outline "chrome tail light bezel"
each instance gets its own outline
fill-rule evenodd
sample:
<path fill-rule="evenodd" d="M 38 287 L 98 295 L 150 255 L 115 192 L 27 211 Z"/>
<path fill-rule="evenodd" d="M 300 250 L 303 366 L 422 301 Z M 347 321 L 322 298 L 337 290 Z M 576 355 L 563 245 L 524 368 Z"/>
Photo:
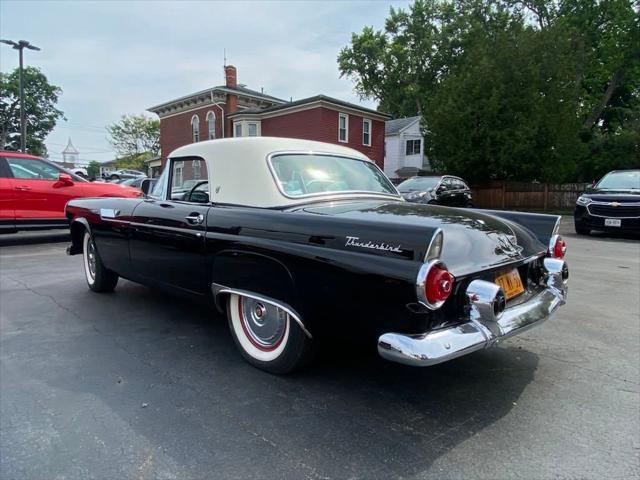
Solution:
<path fill-rule="evenodd" d="M 552 258 L 563 259 L 565 258 L 567 247 L 566 243 L 562 237 L 562 236 L 556 233 L 557 234 L 552 235 L 549 242 L 548 247 L 548 256 Z M 556 244 L 561 240 L 564 244 L 563 250 L 561 256 L 557 256 L 555 252 Z"/>
<path fill-rule="evenodd" d="M 440 260 L 444 244 L 444 237 L 442 229 L 438 228 L 432 238 L 426 251 L 424 261 L 418 272 L 415 285 L 418 302 L 429 310 L 437 310 L 443 306 L 453 293 L 455 281 L 455 277 L 449 271 L 445 263 Z M 430 271 L 434 268 L 440 268 L 445 270 L 451 274 L 452 278 L 451 292 L 445 300 L 434 302 L 430 302 L 427 297 L 426 284 Z"/>

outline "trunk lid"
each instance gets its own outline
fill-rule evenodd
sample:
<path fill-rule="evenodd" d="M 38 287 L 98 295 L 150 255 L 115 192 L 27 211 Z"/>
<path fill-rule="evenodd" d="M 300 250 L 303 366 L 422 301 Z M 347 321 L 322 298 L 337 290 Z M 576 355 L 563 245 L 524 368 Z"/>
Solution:
<path fill-rule="evenodd" d="M 546 248 L 531 231 L 513 222 L 480 211 L 394 201 L 357 201 L 320 204 L 304 207 L 299 210 L 308 214 L 327 216 L 342 220 L 341 224 L 350 226 L 344 230 L 342 244 L 334 243 L 337 248 L 379 255 L 411 258 L 417 261 L 422 261 L 432 237 L 438 229 L 443 229 L 444 241 L 441 258 L 453 274 L 459 277 L 483 270 L 520 261 L 545 252 Z"/>

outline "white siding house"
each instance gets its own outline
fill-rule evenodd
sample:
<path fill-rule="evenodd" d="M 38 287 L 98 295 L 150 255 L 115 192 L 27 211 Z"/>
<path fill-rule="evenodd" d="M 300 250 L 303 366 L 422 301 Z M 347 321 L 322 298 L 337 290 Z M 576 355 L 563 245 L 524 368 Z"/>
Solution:
<path fill-rule="evenodd" d="M 391 120 L 385 122 L 385 150 L 384 171 L 387 176 L 391 178 L 404 177 L 417 174 L 419 169 L 429 169 L 428 165 L 425 161 L 424 152 L 424 141 L 420 127 L 420 116 L 415 116 Z M 403 172 L 397 172 L 403 168 Z"/>

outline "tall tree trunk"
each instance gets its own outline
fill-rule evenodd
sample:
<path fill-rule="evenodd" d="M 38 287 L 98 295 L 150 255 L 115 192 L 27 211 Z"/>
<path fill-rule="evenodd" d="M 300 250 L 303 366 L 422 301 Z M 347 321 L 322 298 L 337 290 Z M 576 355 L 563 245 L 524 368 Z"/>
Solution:
<path fill-rule="evenodd" d="M 624 72 L 622 68 L 619 68 L 612 76 L 608 86 L 603 96 L 593 109 L 591 113 L 587 118 L 583 124 L 583 127 L 587 129 L 591 129 L 599 119 L 602 113 L 610 101 L 616 89 L 621 83 L 624 76 Z"/>

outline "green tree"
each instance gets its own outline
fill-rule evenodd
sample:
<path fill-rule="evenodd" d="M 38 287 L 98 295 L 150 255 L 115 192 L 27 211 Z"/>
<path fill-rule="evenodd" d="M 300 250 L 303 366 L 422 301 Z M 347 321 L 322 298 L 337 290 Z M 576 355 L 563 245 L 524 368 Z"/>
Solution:
<path fill-rule="evenodd" d="M 120 121 L 107 126 L 108 140 L 115 150 L 118 156 L 133 161 L 143 154 L 158 155 L 160 148 L 159 137 L 160 139 L 160 124 L 159 120 L 149 118 L 143 115 L 126 115 L 121 117 Z"/>
<path fill-rule="evenodd" d="M 575 112 L 575 90 L 571 81 L 574 74 L 571 60 L 572 52 L 564 40 L 562 31 L 546 30 L 542 34 L 529 26 L 515 23 L 505 30 L 496 31 L 492 36 L 479 35 L 468 49 L 462 62 L 452 71 L 432 98 L 432 107 L 424 113 L 427 139 L 426 148 L 433 167 L 460 175 L 473 181 L 482 181 L 494 178 L 506 178 L 522 180 L 559 181 L 572 176 L 578 160 L 586 150 L 579 140 L 581 123 Z"/>
<path fill-rule="evenodd" d="M 600 127 L 599 123 L 614 106 L 614 101 L 621 90 L 636 90 L 636 101 L 639 100 L 637 90 L 640 86 L 640 16 L 629 0 L 603 0 L 595 1 L 573 0 L 563 0 L 559 4 L 555 15 L 551 15 L 548 23 L 550 27 L 557 27 L 568 31 L 572 39 L 576 61 L 576 88 L 579 93 L 579 111 L 586 129 Z"/>
<path fill-rule="evenodd" d="M 353 80 L 356 92 L 365 97 L 378 100 L 380 109 L 397 116 L 422 115 L 426 147 L 431 163 L 441 169 L 462 174 L 471 180 L 494 178 L 534 179 L 559 181 L 582 178 L 619 165 L 640 166 L 639 148 L 640 100 L 640 17 L 629 0 L 464 0 L 457 2 L 441 2 L 434 0 L 416 0 L 407 11 L 391 9 L 383 31 L 365 27 L 338 56 L 339 71 Z"/>
<path fill-rule="evenodd" d="M 87 174 L 89 178 L 99 178 L 100 176 L 100 169 L 101 165 L 100 162 L 94 161 L 92 161 L 88 164 L 87 169 Z"/>
<path fill-rule="evenodd" d="M 544 18 L 540 22 L 541 30 L 556 29 L 565 32 L 573 50 L 573 64 L 575 75 L 573 84 L 576 91 L 576 111 L 583 125 L 579 136 L 588 153 L 578 161 L 574 178 L 583 182 L 598 178 L 611 169 L 640 167 L 640 17 L 636 4 L 628 0 L 600 0 L 596 1 L 568 0 L 552 3 L 545 0 L 528 0 L 528 2 L 520 2 L 520 6 L 533 14 L 535 18 Z"/>
<path fill-rule="evenodd" d="M 551 25 L 571 32 L 575 49 L 576 67 L 576 90 L 578 94 L 578 113 L 582 121 L 581 140 L 587 145 L 588 153 L 579 163 L 576 172 L 576 178 L 585 182 L 598 178 L 611 169 L 640 167 L 640 18 L 637 1 L 634 6 L 630 0 L 602 0 L 595 2 L 587 2 L 576 0 L 565 0 L 560 4 L 556 17 L 551 20 Z"/>
<path fill-rule="evenodd" d="M 53 129 L 59 119 L 63 118 L 63 112 L 56 108 L 57 103 L 62 90 L 58 87 L 49 83 L 48 78 L 36 67 L 25 67 L 24 72 L 24 90 L 27 127 L 26 145 L 28 152 L 38 155 L 46 155 L 44 140 Z M 15 70 L 7 74 L 0 72 L 0 148 L 8 150 L 19 150 L 20 144 L 19 69 Z"/>
<path fill-rule="evenodd" d="M 430 101 L 442 81 L 457 64 L 468 46 L 473 32 L 504 28 L 518 17 L 499 4 L 492 5 L 480 0 L 463 0 L 455 2 L 444 2 L 437 0 L 416 0 L 407 10 L 391 8 L 383 30 L 376 31 L 371 27 L 365 27 L 361 33 L 353 33 L 350 45 L 342 49 L 338 56 L 338 64 L 341 75 L 349 78 L 354 82 L 355 90 L 361 97 L 379 100 L 379 109 L 398 117 L 419 114 L 432 107 Z"/>
<path fill-rule="evenodd" d="M 147 170 L 145 161 L 155 156 L 150 152 L 145 152 L 135 155 L 127 156 L 118 158 L 116 162 L 116 167 L 119 169 L 132 169 L 141 171 L 146 172 Z"/>

